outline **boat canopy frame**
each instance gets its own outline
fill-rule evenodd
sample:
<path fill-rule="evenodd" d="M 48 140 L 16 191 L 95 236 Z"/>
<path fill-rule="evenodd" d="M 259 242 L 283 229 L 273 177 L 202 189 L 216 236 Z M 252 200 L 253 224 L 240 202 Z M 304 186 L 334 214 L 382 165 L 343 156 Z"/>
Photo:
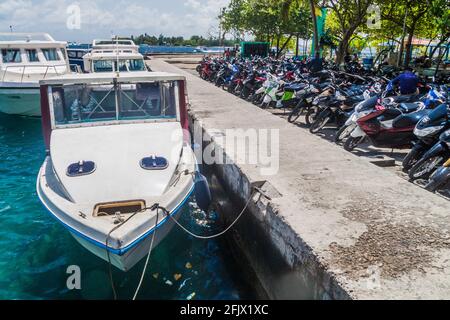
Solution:
<path fill-rule="evenodd" d="M 187 111 L 185 89 L 186 81 L 184 75 L 173 74 L 161 72 L 135 72 L 131 73 L 96 73 L 71 75 L 69 74 L 49 79 L 40 80 L 41 92 L 41 106 L 43 127 L 46 145 L 49 146 L 51 133 L 52 130 L 60 129 L 111 125 L 145 123 L 166 122 L 180 122 L 183 129 L 188 129 Z M 80 89 L 83 85 L 91 85 L 99 87 L 98 92 L 115 92 L 115 111 L 109 109 L 108 113 L 114 113 L 114 118 L 101 118 L 91 121 L 85 118 L 86 111 L 79 120 L 68 120 L 65 118 L 66 123 L 57 123 L 55 115 L 53 96 L 53 88 L 61 88 L 80 85 Z M 158 83 L 163 83 L 157 86 L 160 91 L 159 101 L 157 101 L 156 110 L 159 110 L 160 114 L 152 115 L 140 112 L 148 97 L 140 98 L 142 105 L 138 104 L 129 95 L 121 96 L 125 99 L 129 99 L 132 106 L 128 111 L 140 114 L 136 116 L 123 115 L 125 109 L 120 108 L 119 96 L 122 94 L 121 90 L 122 86 L 131 86 L 133 91 L 138 89 L 133 87 L 134 84 L 146 84 Z M 175 107 L 174 113 L 170 113 L 165 117 L 168 106 Z M 95 108 L 90 113 L 94 112 L 103 101 L 94 100 Z M 169 90 L 168 102 L 162 91 L 165 84 L 166 86 L 164 90 Z M 173 87 L 167 88 L 167 83 L 174 83 Z"/>

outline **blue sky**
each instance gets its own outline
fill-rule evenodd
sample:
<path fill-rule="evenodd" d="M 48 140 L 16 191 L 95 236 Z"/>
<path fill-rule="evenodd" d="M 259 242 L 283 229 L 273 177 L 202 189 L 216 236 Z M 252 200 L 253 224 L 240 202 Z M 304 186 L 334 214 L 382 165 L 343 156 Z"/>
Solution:
<path fill-rule="evenodd" d="M 15 32 L 47 32 L 59 40 L 88 42 L 96 38 L 107 38 L 116 34 L 126 36 L 144 33 L 158 35 L 162 33 L 167 36 L 180 35 L 186 37 L 196 34 L 205 36 L 218 33 L 218 22 L 216 18 L 221 8 L 227 5 L 230 0 L 167 0 L 163 1 L 147 0 L 80 0 L 76 1 L 70 0 L 0 0 L 0 32 L 8 32 L 11 24 Z M 77 5 L 80 9 L 80 29 L 69 29 L 66 21 L 74 21 L 68 9 L 72 5 Z"/>

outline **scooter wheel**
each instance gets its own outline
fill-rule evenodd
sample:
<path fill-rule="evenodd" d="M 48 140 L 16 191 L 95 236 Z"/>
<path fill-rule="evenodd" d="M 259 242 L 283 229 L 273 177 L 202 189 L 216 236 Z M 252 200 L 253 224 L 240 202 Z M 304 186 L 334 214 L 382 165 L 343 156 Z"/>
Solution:
<path fill-rule="evenodd" d="M 297 120 L 301 115 L 303 113 L 304 109 L 300 107 L 295 107 L 291 112 L 288 117 L 288 121 L 289 123 L 293 123 L 297 121 Z"/>
<path fill-rule="evenodd" d="M 403 160 L 402 163 L 402 168 L 404 172 L 408 172 L 419 159 L 421 158 L 422 154 L 423 153 L 419 153 L 418 150 L 417 150 L 413 148 L 410 151 Z"/>
<path fill-rule="evenodd" d="M 361 137 L 354 137 L 350 136 L 345 142 L 344 144 L 344 148 L 345 150 L 350 152 L 365 140 L 365 136 Z"/>
<path fill-rule="evenodd" d="M 317 133 L 324 128 L 327 123 L 329 122 L 330 118 L 330 116 L 325 116 L 327 117 L 322 117 L 316 118 L 316 119 L 309 129 L 310 132 L 314 134 Z"/>
<path fill-rule="evenodd" d="M 344 125 L 339 129 L 334 138 L 334 142 L 337 144 L 341 143 L 342 141 L 350 135 L 353 129 L 351 126 Z"/>
<path fill-rule="evenodd" d="M 310 126 L 315 120 L 319 112 L 319 109 L 316 107 L 313 107 L 309 108 L 306 114 L 305 119 L 306 124 Z"/>
<path fill-rule="evenodd" d="M 438 156 L 433 156 L 435 157 L 423 158 L 416 162 L 416 164 L 410 169 L 408 174 L 409 178 L 413 181 L 419 179 L 425 179 L 429 178 L 432 173 L 438 166 L 442 161 L 444 157 Z"/>
<path fill-rule="evenodd" d="M 431 192 L 434 192 L 440 188 L 443 184 L 441 181 L 436 181 L 438 180 L 431 179 L 427 184 L 425 187 L 425 189 Z"/>

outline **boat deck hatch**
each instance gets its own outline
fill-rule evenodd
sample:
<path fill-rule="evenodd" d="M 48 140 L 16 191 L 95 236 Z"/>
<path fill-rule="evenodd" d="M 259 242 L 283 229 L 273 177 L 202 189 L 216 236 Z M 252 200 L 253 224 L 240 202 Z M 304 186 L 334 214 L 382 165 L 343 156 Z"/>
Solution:
<path fill-rule="evenodd" d="M 67 169 L 67 176 L 72 177 L 74 177 L 86 175 L 93 173 L 95 171 L 96 167 L 95 163 L 91 161 L 79 161 L 79 162 L 69 165 Z"/>
<path fill-rule="evenodd" d="M 145 207 L 145 200 L 136 200 L 134 201 L 115 202 L 109 203 L 105 203 L 97 204 L 94 208 L 93 217 L 107 216 L 112 216 L 118 214 L 131 214 L 143 210 Z"/>
<path fill-rule="evenodd" d="M 168 161 L 164 157 L 150 156 L 152 157 L 147 157 L 142 159 L 140 164 L 143 169 L 150 170 L 162 170 L 167 168 L 168 166 Z"/>

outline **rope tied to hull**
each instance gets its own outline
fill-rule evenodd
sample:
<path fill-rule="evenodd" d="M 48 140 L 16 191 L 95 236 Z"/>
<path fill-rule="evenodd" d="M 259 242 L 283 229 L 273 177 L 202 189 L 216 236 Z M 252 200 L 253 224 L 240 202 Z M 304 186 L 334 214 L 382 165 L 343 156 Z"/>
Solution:
<path fill-rule="evenodd" d="M 156 219 L 151 241 L 145 264 L 142 272 L 138 286 L 135 291 L 132 300 L 135 300 L 139 292 L 143 282 L 149 262 L 157 230 L 160 208 L 164 213 L 170 219 L 180 228 L 185 232 L 195 238 L 205 240 L 213 239 L 221 236 L 228 232 L 239 220 L 247 209 L 256 192 L 259 192 L 260 196 L 267 196 L 258 188 L 252 187 L 253 192 L 250 195 L 241 211 L 233 222 L 224 230 L 214 235 L 206 236 L 199 235 L 189 230 L 176 220 L 177 219 L 170 214 L 170 211 L 156 203 L 153 206 L 145 208 L 135 212 L 129 217 L 113 228 L 108 234 L 106 241 L 106 247 L 109 266 L 109 274 L 111 285 L 113 291 L 114 299 L 117 300 L 117 294 L 113 280 L 112 267 L 108 243 L 109 243 L 110 235 L 126 223 L 137 214 L 149 210 L 156 211 Z"/>
<path fill-rule="evenodd" d="M 163 207 L 158 207 L 165 213 L 167 217 L 174 221 L 174 223 L 184 231 L 195 238 L 203 240 L 208 240 L 216 238 L 221 236 L 228 232 L 239 220 L 247 209 L 255 193 L 254 190 L 255 191 L 259 191 L 254 187 L 252 187 L 253 191 L 247 200 L 243 208 L 236 218 L 227 228 L 220 232 L 216 234 L 208 236 L 204 236 L 196 234 L 189 230 L 180 223 L 172 216 L 168 210 Z"/>
<path fill-rule="evenodd" d="M 155 209 L 157 210 L 156 215 L 156 220 L 152 237 L 151 246 L 149 251 L 152 251 L 153 242 L 156 232 L 156 227 L 158 223 L 159 213 L 158 209 L 159 205 L 156 204 L 151 207 L 146 207 L 139 210 L 133 213 L 126 219 L 120 222 L 120 223 L 110 230 L 106 238 L 105 244 L 107 253 L 108 265 L 108 270 L 111 287 L 113 292 L 114 300 L 117 300 L 117 294 L 113 278 L 112 269 L 112 264 L 110 254 L 110 250 L 109 242 L 111 238 L 111 234 L 125 224 L 135 216 L 140 213 L 150 210 L 154 211 Z"/>

